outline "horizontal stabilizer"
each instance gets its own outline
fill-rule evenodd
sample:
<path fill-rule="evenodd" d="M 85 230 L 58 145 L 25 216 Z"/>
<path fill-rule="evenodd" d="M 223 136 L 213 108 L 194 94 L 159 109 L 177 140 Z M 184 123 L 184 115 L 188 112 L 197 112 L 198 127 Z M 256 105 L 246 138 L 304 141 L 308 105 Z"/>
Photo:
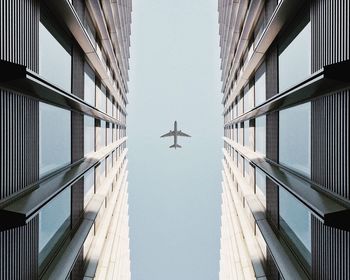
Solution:
<path fill-rule="evenodd" d="M 176 144 L 175 146 L 175 144 L 168 147 L 171 148 L 176 148 L 174 149 L 178 148 L 181 148 L 181 145 Z"/>

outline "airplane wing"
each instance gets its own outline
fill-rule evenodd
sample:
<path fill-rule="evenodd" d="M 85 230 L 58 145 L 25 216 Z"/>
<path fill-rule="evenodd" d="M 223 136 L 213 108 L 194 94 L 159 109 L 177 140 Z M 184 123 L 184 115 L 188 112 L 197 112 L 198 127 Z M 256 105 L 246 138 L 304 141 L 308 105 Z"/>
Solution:
<path fill-rule="evenodd" d="M 182 132 L 183 131 L 178 131 L 177 134 L 178 136 L 191 137 L 191 136 L 187 134 Z"/>
<path fill-rule="evenodd" d="M 159 137 L 170 137 L 175 135 L 174 131 L 171 131 L 167 133 Z"/>

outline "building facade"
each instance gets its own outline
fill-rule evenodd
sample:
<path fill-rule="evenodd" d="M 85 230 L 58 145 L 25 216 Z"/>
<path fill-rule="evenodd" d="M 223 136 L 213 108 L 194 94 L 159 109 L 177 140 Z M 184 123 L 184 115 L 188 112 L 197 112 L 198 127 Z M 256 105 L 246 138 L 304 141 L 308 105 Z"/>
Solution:
<path fill-rule="evenodd" d="M 126 124 L 127 87 L 131 16 L 131 0 L 0 0 L 0 7 L 0 147 L 0 279 L 130 279 L 130 265 L 128 215 Z"/>
<path fill-rule="evenodd" d="M 220 279 L 350 279 L 350 212 L 349 159 L 350 71 L 349 0 L 255 0 L 219 0 L 218 10 L 219 14 L 224 126 L 223 175 Z"/>

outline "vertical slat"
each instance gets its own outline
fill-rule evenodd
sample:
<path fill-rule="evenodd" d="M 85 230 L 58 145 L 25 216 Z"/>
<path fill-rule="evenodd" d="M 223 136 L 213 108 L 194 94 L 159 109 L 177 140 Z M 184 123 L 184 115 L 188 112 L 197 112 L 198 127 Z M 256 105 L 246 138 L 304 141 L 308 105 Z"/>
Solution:
<path fill-rule="evenodd" d="M 349 117 L 350 110 L 349 97 L 349 89 L 311 102 L 311 109 L 312 122 L 311 129 L 311 155 L 312 159 L 311 178 L 332 192 L 350 201 L 349 182 Z M 326 65 L 349 59 L 350 44 L 349 39 L 349 0 L 312 0 L 310 13 L 312 36 L 312 73 Z M 349 257 L 350 239 L 350 233 L 325 226 L 313 216 L 312 221 L 312 238 L 313 242 L 312 251 L 312 279 L 338 279 L 342 280 L 349 279 L 349 273 L 350 261 Z"/>

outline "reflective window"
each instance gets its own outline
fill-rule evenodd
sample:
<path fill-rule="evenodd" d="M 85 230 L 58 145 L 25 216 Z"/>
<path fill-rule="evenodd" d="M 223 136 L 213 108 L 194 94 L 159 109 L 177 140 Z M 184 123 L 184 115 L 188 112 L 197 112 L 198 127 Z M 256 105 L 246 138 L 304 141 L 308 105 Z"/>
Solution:
<path fill-rule="evenodd" d="M 279 189 L 279 200 L 280 222 L 280 227 L 282 231 L 290 242 L 296 247 L 298 251 L 309 265 L 311 261 L 311 214 L 309 210 L 300 202 L 287 191 L 281 187 Z"/>
<path fill-rule="evenodd" d="M 55 84 L 59 86 L 65 90 L 71 93 L 71 50 L 70 46 L 60 32 L 53 27 L 48 21 L 46 16 L 43 13 L 41 20 L 39 24 L 39 74 L 50 82 Z"/>
<path fill-rule="evenodd" d="M 255 106 L 257 106 L 263 103 L 266 99 L 266 66 L 264 61 L 257 70 L 255 74 Z"/>
<path fill-rule="evenodd" d="M 99 135 L 100 133 L 100 146 L 98 147 L 102 148 L 106 146 L 106 122 L 101 120 L 100 123 L 101 123 L 100 130 Z"/>
<path fill-rule="evenodd" d="M 93 106 L 95 106 L 95 75 L 94 71 L 90 66 L 89 64 L 85 62 L 84 67 L 84 100 L 88 103 Z"/>
<path fill-rule="evenodd" d="M 278 60 L 279 66 L 279 92 L 282 92 L 292 86 L 303 80 L 311 74 L 311 25 L 308 18 L 300 20 L 298 24 L 293 31 L 288 33 L 288 37 L 279 45 L 279 56 Z"/>
<path fill-rule="evenodd" d="M 256 194 L 259 199 L 263 204 L 264 206 L 266 203 L 266 176 L 259 168 L 255 168 L 255 178 L 256 190 Z"/>
<path fill-rule="evenodd" d="M 107 145 L 111 144 L 112 142 L 112 132 L 113 128 L 112 127 L 112 123 L 107 123 L 106 129 L 107 131 Z"/>
<path fill-rule="evenodd" d="M 94 152 L 95 140 L 95 119 L 92 117 L 84 115 L 84 155 L 86 155 L 92 152 Z"/>
<path fill-rule="evenodd" d="M 108 97 L 107 100 L 107 114 L 111 116 L 113 116 L 112 107 L 111 97 Z"/>
<path fill-rule="evenodd" d="M 250 108 L 249 103 L 249 85 L 246 85 L 244 88 L 244 96 L 243 101 L 244 99 L 243 111 L 245 112 L 249 111 L 249 106 Z"/>
<path fill-rule="evenodd" d="M 41 209 L 39 213 L 39 265 L 41 265 L 55 247 L 62 239 L 69 230 L 70 228 L 71 202 L 71 190 L 69 186 L 68 188 L 63 191 L 59 194 L 50 202 Z"/>
<path fill-rule="evenodd" d="M 261 116 L 255 119 L 255 148 L 256 152 L 261 153 L 259 154 L 265 155 L 266 153 L 266 116 L 264 115 L 265 116 Z"/>
<path fill-rule="evenodd" d="M 99 84 L 96 88 L 96 100 L 97 104 L 96 104 L 98 109 L 104 112 L 106 112 L 106 101 L 107 103 L 106 94 L 106 89 L 104 85 L 103 84 Z"/>
<path fill-rule="evenodd" d="M 86 207 L 86 206 L 92 197 L 94 193 L 95 171 L 94 173 L 95 169 L 93 167 L 91 170 L 84 174 L 84 207 Z"/>
<path fill-rule="evenodd" d="M 101 182 L 103 182 L 104 178 L 105 180 L 106 174 L 106 164 L 105 160 L 102 160 L 99 166 L 99 169 Z"/>
<path fill-rule="evenodd" d="M 39 156 L 40 176 L 46 175 L 49 172 L 64 166 L 71 162 L 71 116 L 70 111 L 54 106 L 39 102 Z"/>
<path fill-rule="evenodd" d="M 311 103 L 306 103 L 294 107 L 279 111 L 279 162 L 307 176 L 310 176 L 311 164 L 311 122 Z"/>
<path fill-rule="evenodd" d="M 247 121 L 245 121 L 244 124 L 244 146 L 249 146 L 249 120 Z"/>
<path fill-rule="evenodd" d="M 93 43 L 94 47 L 96 47 L 96 31 L 93 24 L 90 16 L 87 11 L 86 9 L 85 12 L 85 25 L 84 23 L 87 32 L 92 43 Z"/>

